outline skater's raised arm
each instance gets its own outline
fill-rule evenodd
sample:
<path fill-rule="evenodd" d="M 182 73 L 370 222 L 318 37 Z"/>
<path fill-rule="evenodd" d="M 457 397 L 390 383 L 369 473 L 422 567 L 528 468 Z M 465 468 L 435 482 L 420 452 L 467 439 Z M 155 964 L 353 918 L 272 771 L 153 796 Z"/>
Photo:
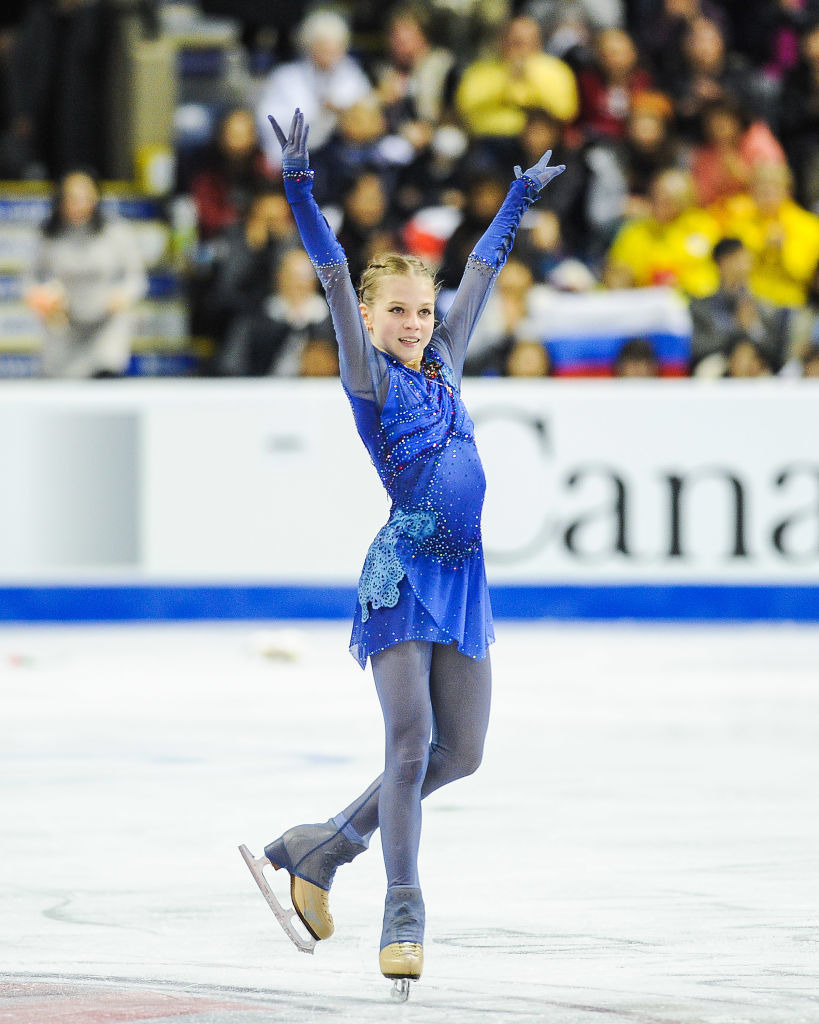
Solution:
<path fill-rule="evenodd" d="M 549 166 L 552 151 L 548 150 L 537 163 L 523 173 L 518 165 L 514 169 L 516 178 L 496 216 L 469 256 L 464 274 L 451 306 L 436 332 L 436 339 L 449 360 L 457 382 L 461 379 L 468 344 L 498 273 L 502 269 L 511 250 L 519 223 L 524 213 L 537 198 L 542 188 L 566 169 L 564 165 Z"/>
<path fill-rule="evenodd" d="M 372 400 L 383 406 L 388 382 L 385 364 L 379 352 L 372 346 L 360 312 L 359 300 L 351 280 L 345 253 L 314 199 L 312 192 L 314 171 L 310 169 L 307 142 L 309 128 L 301 111 L 297 109 L 293 117 L 287 137 L 273 117 L 268 118 L 282 148 L 282 163 L 285 192 L 304 246 L 326 294 L 339 347 L 340 377 L 347 392 L 356 398 Z"/>

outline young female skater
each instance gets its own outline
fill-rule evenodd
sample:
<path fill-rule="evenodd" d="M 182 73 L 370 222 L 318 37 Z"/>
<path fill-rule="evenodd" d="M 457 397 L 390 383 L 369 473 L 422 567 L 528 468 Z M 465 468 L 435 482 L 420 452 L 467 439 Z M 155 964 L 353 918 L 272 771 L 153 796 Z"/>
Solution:
<path fill-rule="evenodd" d="M 369 656 L 385 723 L 385 772 L 360 796 L 327 823 L 295 826 L 265 848 L 265 858 L 248 863 L 258 880 L 265 863 L 288 870 L 294 909 L 314 939 L 328 938 L 334 930 L 327 897 L 337 867 L 366 849 L 374 830 L 380 827 L 387 882 L 379 964 L 386 978 L 418 979 L 423 963 L 424 908 L 417 867 L 423 798 L 443 785 L 474 772 L 481 759 L 490 705 L 490 664 L 487 646 L 494 640 L 481 543 L 480 522 L 485 483 L 470 420 L 460 396 L 461 373 L 468 341 L 496 276 L 509 254 L 520 218 L 543 186 L 565 169 L 549 166 L 550 152 L 522 175 L 520 168 L 494 221 L 475 247 L 449 312 L 436 327 L 433 275 L 418 258 L 394 254 L 373 260 L 364 272 L 358 294 L 352 285 L 343 251 L 313 200 L 304 117 L 297 109 L 287 137 L 271 116 L 270 120 L 282 147 L 285 188 L 304 244 L 326 292 L 339 344 L 341 380 L 352 406 L 357 428 L 392 502 L 389 518 L 369 548 L 360 581 L 350 649 L 363 668 Z"/>

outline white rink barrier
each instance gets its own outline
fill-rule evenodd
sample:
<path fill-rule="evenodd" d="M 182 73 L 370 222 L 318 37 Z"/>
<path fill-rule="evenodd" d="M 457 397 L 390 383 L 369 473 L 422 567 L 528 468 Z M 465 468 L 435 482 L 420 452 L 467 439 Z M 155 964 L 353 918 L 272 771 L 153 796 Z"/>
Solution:
<path fill-rule="evenodd" d="M 386 498 L 359 438 L 338 381 L 140 381 L 4 382 L 0 388 L 0 620 L 349 616 L 353 608 L 355 585 L 368 544 L 389 512 Z M 495 614 L 513 616 L 819 620 L 819 387 L 813 381 L 552 381 L 469 380 L 464 388 L 489 482 L 483 529 Z"/>

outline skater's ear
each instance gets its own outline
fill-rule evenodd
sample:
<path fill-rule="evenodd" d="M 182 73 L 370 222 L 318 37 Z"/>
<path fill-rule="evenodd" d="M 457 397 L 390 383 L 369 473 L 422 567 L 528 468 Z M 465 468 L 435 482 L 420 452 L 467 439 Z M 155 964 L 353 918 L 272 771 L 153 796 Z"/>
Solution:
<path fill-rule="evenodd" d="M 369 307 L 364 302 L 360 302 L 359 307 L 365 327 L 370 333 L 372 330 L 372 322 Z"/>

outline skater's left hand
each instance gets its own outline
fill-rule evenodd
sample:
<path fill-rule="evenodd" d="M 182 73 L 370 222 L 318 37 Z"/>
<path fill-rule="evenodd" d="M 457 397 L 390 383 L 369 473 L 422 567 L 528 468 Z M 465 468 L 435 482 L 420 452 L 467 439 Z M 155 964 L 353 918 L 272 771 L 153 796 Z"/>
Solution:
<path fill-rule="evenodd" d="M 516 165 L 514 169 L 516 178 L 524 176 L 529 178 L 538 184 L 539 189 L 541 189 L 565 170 L 565 165 L 548 166 L 552 155 L 552 150 L 548 150 L 537 163 L 524 172 L 521 169 L 520 165 Z"/>

